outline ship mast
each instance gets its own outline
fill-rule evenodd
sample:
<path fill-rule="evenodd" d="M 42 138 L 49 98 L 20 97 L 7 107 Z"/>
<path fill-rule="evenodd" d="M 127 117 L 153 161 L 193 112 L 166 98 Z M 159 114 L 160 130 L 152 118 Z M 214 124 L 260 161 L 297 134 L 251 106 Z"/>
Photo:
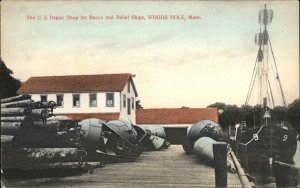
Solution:
<path fill-rule="evenodd" d="M 265 121 L 265 125 L 269 125 L 270 115 L 269 107 L 271 106 L 275 107 L 275 103 L 271 86 L 269 77 L 270 79 L 269 71 L 271 66 L 273 71 L 273 66 L 269 60 L 269 48 L 272 53 L 273 61 L 276 71 L 276 77 L 274 73 L 273 74 L 276 81 L 276 85 L 282 99 L 283 106 L 286 106 L 286 102 L 279 76 L 278 72 L 275 58 L 271 44 L 270 39 L 268 32 L 267 27 L 272 21 L 273 15 L 273 10 L 267 9 L 265 3 L 264 9 L 259 11 L 258 21 L 261 27 L 259 33 L 255 35 L 255 44 L 259 46 L 259 48 L 250 84 L 246 100 L 245 105 L 249 105 L 249 102 L 252 95 L 255 83 L 257 84 L 258 96 L 258 102 L 263 110 L 264 109 L 265 113 L 264 117 Z"/>

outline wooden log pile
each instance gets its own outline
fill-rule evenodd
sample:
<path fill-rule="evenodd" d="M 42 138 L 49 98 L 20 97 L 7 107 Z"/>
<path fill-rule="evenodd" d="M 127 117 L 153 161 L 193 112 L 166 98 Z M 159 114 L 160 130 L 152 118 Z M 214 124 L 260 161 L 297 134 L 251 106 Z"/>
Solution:
<path fill-rule="evenodd" d="M 59 117 L 51 118 L 53 115 L 53 110 L 56 106 L 55 102 L 51 101 L 47 102 L 34 102 L 29 95 L 21 95 L 1 100 L 1 154 L 2 158 L 1 165 L 2 170 L 16 168 L 25 169 L 30 169 L 49 168 L 53 167 L 57 168 L 58 164 L 65 167 L 68 164 L 72 164 L 72 169 L 76 163 L 78 168 L 90 165 L 82 163 L 87 154 L 87 152 L 81 148 L 80 137 L 80 132 L 81 126 L 74 121 Z"/>

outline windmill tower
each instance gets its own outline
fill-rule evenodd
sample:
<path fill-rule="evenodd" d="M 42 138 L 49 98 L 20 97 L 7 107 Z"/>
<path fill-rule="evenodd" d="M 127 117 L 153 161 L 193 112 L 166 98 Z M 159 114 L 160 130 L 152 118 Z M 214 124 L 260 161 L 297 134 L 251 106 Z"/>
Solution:
<path fill-rule="evenodd" d="M 268 25 L 271 24 L 273 17 L 273 9 L 267 9 L 265 4 L 265 8 L 259 11 L 258 21 L 260 25 L 260 32 L 255 35 L 255 44 L 259 47 L 252 75 L 248 92 L 246 99 L 245 105 L 249 105 L 250 101 L 253 97 L 253 90 L 257 89 L 257 102 L 265 112 L 264 119 L 266 119 L 266 126 L 271 116 L 269 109 L 277 105 L 275 102 L 273 93 L 272 88 L 273 87 L 270 81 L 273 76 L 277 90 L 281 99 L 281 103 L 286 107 L 286 102 L 281 82 L 279 76 L 276 62 L 269 35 L 267 28 Z M 271 58 L 270 55 L 270 51 L 271 53 Z"/>

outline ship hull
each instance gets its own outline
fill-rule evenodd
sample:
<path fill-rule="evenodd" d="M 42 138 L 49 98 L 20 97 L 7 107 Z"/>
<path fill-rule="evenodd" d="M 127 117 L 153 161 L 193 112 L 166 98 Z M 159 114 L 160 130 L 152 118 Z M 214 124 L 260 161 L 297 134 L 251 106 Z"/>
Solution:
<path fill-rule="evenodd" d="M 293 158 L 295 154 L 297 147 L 297 134 L 294 129 L 290 127 L 282 126 L 275 124 L 266 126 L 264 125 L 260 127 L 251 129 L 246 127 L 240 127 L 237 129 L 235 146 L 236 152 L 244 168 L 249 171 L 256 170 L 252 168 L 258 166 L 254 164 L 259 164 L 260 167 L 263 161 L 268 162 L 270 157 L 274 160 L 279 161 L 290 164 L 293 164 Z"/>

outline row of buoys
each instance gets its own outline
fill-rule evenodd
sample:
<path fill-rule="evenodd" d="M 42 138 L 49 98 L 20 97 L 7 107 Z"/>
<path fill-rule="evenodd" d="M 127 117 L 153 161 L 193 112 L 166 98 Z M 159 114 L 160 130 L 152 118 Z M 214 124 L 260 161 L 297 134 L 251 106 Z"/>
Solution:
<path fill-rule="evenodd" d="M 107 122 L 99 119 L 86 119 L 79 122 L 70 119 L 64 116 L 53 116 L 53 110 L 57 106 L 53 101 L 47 102 L 34 102 L 29 95 L 19 95 L 11 98 L 1 99 L 1 143 L 2 169 L 18 168 L 23 169 L 58 168 L 61 166 L 66 169 L 69 164 L 73 169 L 76 164 L 78 168 L 97 166 L 102 166 L 102 162 L 115 162 L 132 161 L 144 150 L 157 150 L 162 148 L 166 148 L 170 145 L 166 140 L 166 135 L 162 126 L 136 126 L 126 119 L 110 121 Z"/>

